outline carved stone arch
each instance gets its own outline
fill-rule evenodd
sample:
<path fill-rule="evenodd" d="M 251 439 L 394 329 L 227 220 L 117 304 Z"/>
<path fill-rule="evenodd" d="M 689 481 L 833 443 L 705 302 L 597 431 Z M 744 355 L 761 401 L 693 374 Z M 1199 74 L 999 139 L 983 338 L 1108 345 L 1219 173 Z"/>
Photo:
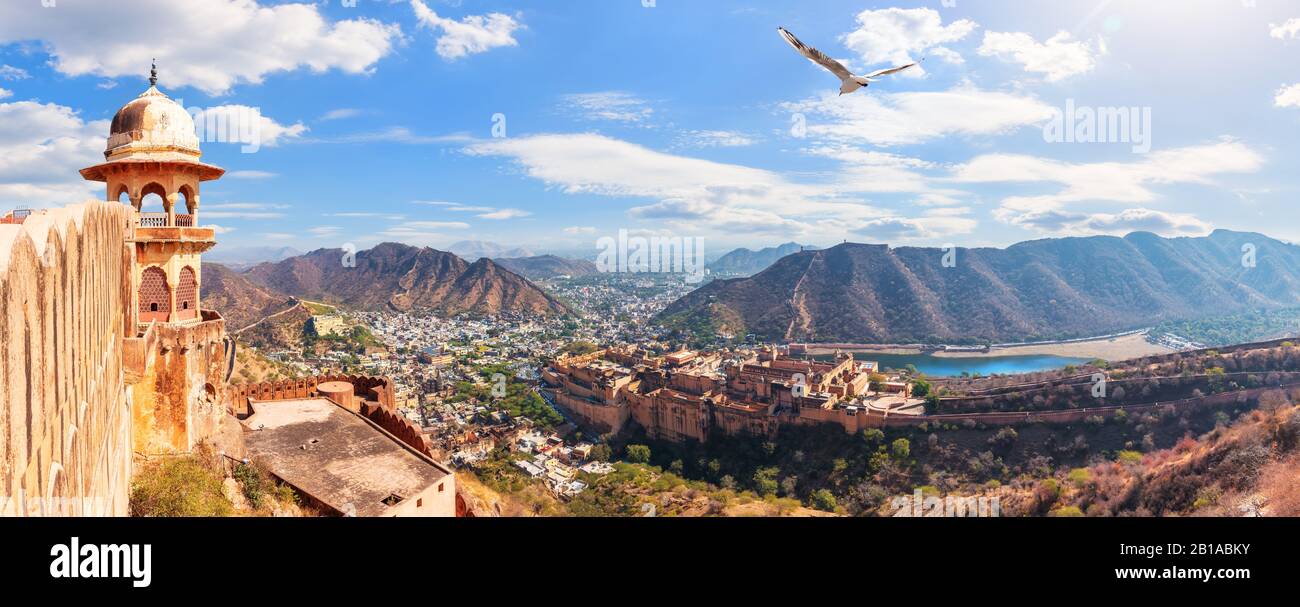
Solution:
<path fill-rule="evenodd" d="M 168 284 L 166 274 L 162 268 L 155 266 L 150 266 L 143 271 L 138 294 L 138 300 L 139 322 L 146 323 L 153 321 L 166 322 L 170 321 L 171 305 L 171 288 Z"/>
<path fill-rule="evenodd" d="M 110 191 L 110 201 L 121 202 L 128 204 L 134 205 L 129 186 L 123 182 L 113 184 L 115 190 Z M 122 200 L 123 195 L 126 195 L 126 200 Z"/>
<path fill-rule="evenodd" d="M 141 189 L 139 196 L 139 205 L 136 209 L 143 211 L 145 204 L 144 199 L 150 195 L 155 195 L 160 196 L 164 214 L 171 211 L 171 203 L 166 188 L 157 182 L 150 182 Z"/>
<path fill-rule="evenodd" d="M 197 318 L 198 292 L 198 283 L 196 273 L 192 267 L 186 266 L 181 269 L 179 282 L 176 293 L 176 304 L 178 317 L 182 320 Z"/>
<path fill-rule="evenodd" d="M 183 201 L 184 205 L 183 208 L 185 213 L 192 214 L 196 212 L 198 204 L 197 193 L 194 187 L 188 184 L 184 184 L 177 190 L 178 196 L 178 202 Z"/>

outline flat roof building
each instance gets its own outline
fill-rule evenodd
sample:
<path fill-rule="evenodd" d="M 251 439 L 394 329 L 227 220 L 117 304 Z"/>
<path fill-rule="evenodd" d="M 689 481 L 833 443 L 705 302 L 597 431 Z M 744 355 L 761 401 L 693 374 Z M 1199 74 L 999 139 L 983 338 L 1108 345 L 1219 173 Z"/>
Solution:
<path fill-rule="evenodd" d="M 250 456 L 276 476 L 316 502 L 342 515 L 365 516 L 456 516 L 456 506 L 454 477 L 451 471 L 407 444 L 365 417 L 324 398 L 251 402 L 253 414 L 244 420 L 246 442 Z"/>

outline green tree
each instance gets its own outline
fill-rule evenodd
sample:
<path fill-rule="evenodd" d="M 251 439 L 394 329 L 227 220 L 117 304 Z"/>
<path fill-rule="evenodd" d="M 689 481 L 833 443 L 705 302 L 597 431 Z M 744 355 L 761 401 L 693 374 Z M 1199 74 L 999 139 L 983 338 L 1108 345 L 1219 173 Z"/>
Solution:
<path fill-rule="evenodd" d="M 828 490 L 823 488 L 816 491 L 812 494 L 811 499 L 814 508 L 824 511 L 831 512 L 836 511 L 838 504 L 834 495 Z"/>
<path fill-rule="evenodd" d="M 608 462 L 612 457 L 612 453 L 610 447 L 604 444 L 598 444 L 592 448 L 590 456 L 592 460 L 603 462 Z"/>
<path fill-rule="evenodd" d="M 651 452 L 649 446 L 633 444 L 626 447 L 626 455 L 629 462 L 645 464 L 650 462 Z"/>
<path fill-rule="evenodd" d="M 904 437 L 894 440 L 891 446 L 891 450 L 894 457 L 900 460 L 908 458 L 910 455 L 910 441 Z"/>
<path fill-rule="evenodd" d="M 769 467 L 759 468 L 754 474 L 753 479 L 755 490 L 762 495 L 775 495 L 779 487 L 776 479 L 780 472 L 778 467 Z"/>
<path fill-rule="evenodd" d="M 913 383 L 912 393 L 914 397 L 920 398 L 924 398 L 931 392 L 931 384 L 927 381 L 923 379 L 916 379 Z"/>

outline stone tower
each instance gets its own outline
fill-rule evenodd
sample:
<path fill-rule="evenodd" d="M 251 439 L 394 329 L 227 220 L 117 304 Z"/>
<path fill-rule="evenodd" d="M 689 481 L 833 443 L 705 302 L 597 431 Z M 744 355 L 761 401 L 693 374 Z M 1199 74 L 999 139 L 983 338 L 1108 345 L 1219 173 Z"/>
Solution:
<path fill-rule="evenodd" d="M 199 227 L 200 184 L 220 178 L 225 170 L 200 161 L 201 153 L 193 119 L 183 107 L 158 90 L 156 67 L 151 74 L 150 88 L 120 109 L 112 120 L 103 163 L 81 170 L 84 179 L 106 183 L 107 200 L 129 202 L 131 208 L 124 267 L 130 290 L 123 321 L 123 332 L 126 336 L 128 383 L 132 384 L 133 438 L 136 453 L 188 452 L 220 423 L 228 363 L 233 354 L 233 344 L 226 339 L 224 319 L 215 311 L 201 310 L 201 254 L 215 246 L 215 229 Z M 141 212 L 145 197 L 154 194 L 162 199 L 163 212 Z"/>
<path fill-rule="evenodd" d="M 225 173 L 223 169 L 200 162 L 201 154 L 193 120 L 186 110 L 157 89 L 156 69 L 151 76 L 149 89 L 124 106 L 113 118 L 105 156 L 106 162 L 80 171 L 84 179 L 107 183 L 107 200 L 121 200 L 124 194 L 136 211 L 134 226 L 136 261 L 133 272 L 136 324 L 200 322 L 201 254 L 216 245 L 214 229 L 197 227 L 201 183 L 218 179 Z M 141 213 L 144 198 L 152 193 L 163 200 L 164 213 Z"/>

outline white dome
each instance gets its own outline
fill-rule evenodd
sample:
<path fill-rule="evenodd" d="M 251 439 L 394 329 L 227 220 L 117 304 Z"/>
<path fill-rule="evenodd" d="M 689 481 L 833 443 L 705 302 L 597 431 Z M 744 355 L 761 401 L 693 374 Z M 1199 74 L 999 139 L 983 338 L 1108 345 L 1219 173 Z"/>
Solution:
<path fill-rule="evenodd" d="M 172 160 L 184 158 L 197 158 L 200 154 L 199 143 L 193 119 L 184 108 L 161 92 L 152 85 L 148 90 L 119 110 L 112 121 L 105 157 L 110 160 L 125 158 L 137 158 L 157 160 Z"/>

